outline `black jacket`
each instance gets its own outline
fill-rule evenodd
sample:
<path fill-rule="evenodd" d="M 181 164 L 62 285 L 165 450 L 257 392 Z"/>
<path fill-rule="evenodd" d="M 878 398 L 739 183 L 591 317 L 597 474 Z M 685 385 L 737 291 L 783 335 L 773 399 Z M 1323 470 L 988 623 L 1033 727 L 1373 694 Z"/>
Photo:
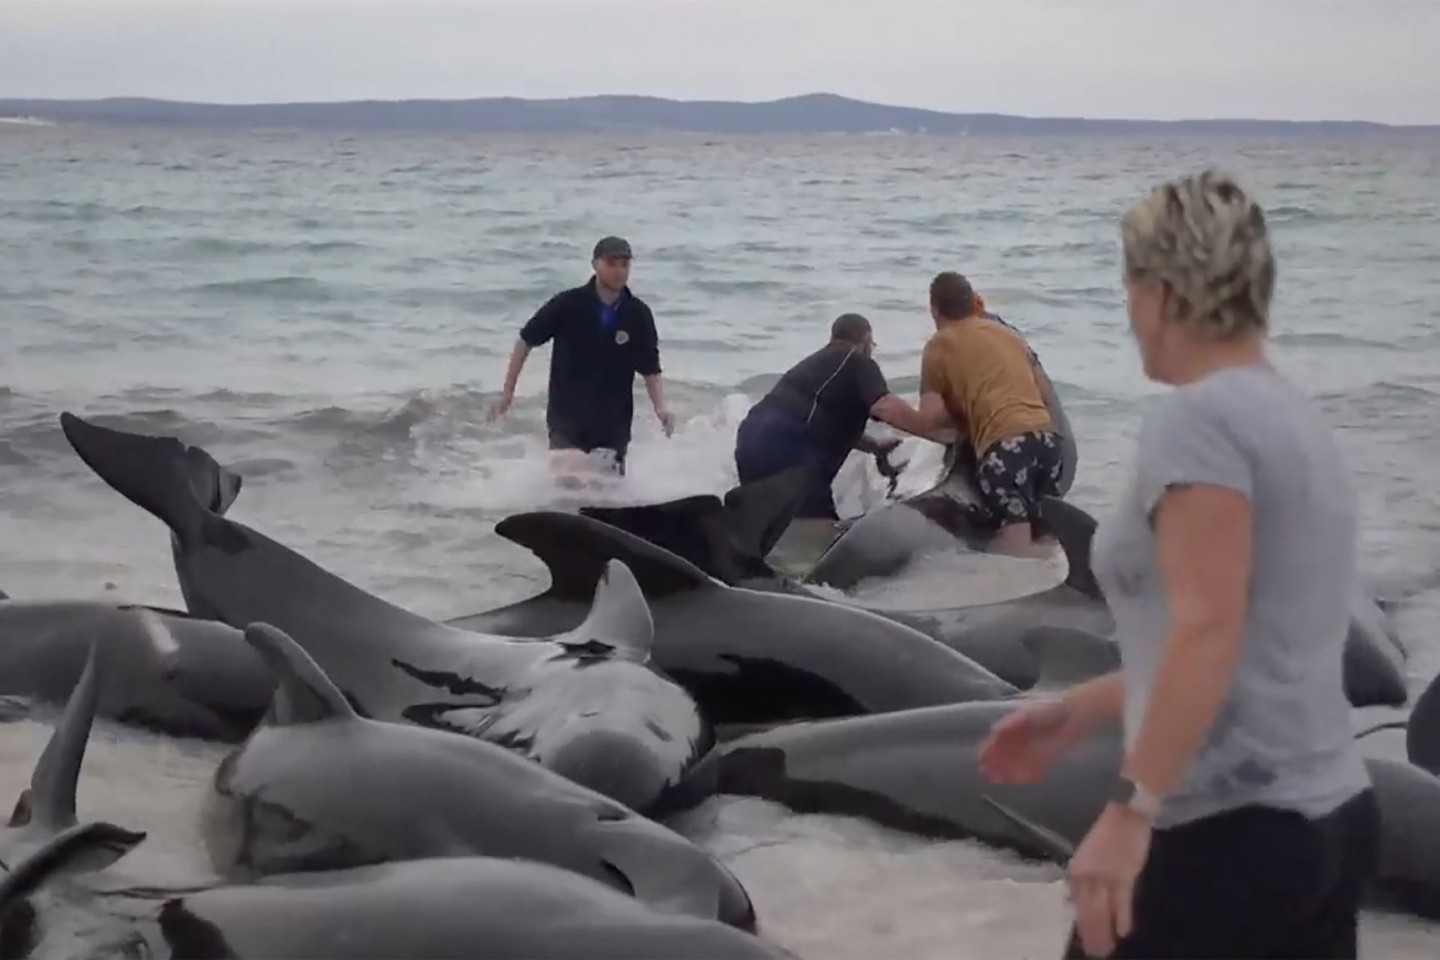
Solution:
<path fill-rule="evenodd" d="M 553 340 L 548 389 L 547 422 L 549 428 L 588 446 L 622 447 L 629 442 L 633 417 L 633 385 L 635 375 L 647 376 L 660 374 L 658 339 L 653 315 L 647 304 L 627 288 L 622 291 L 614 327 L 607 329 L 602 323 L 602 307 L 592 277 L 586 284 L 560 292 L 544 304 L 519 332 L 523 341 L 533 349 Z"/>

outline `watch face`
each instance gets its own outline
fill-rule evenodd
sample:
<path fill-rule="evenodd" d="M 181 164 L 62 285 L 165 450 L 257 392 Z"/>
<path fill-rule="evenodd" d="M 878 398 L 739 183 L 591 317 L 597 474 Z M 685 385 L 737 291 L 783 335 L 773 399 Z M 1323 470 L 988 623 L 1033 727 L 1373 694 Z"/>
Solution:
<path fill-rule="evenodd" d="M 1111 800 L 1123 805 L 1128 805 L 1133 799 L 1137 791 L 1136 786 L 1133 782 L 1123 778 L 1119 778 L 1111 793 Z"/>

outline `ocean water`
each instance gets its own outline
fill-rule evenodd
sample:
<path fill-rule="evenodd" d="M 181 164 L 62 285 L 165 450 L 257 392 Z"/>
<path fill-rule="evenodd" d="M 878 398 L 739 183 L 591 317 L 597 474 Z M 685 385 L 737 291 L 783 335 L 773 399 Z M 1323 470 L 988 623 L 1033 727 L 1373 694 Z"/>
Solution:
<path fill-rule="evenodd" d="M 1118 267 L 1118 216 L 1156 180 L 1214 163 L 1236 172 L 1267 206 L 1280 262 L 1273 355 L 1330 417 L 1361 483 L 1366 572 L 1385 589 L 1415 591 L 1399 615 L 1417 690 L 1440 666 L 1436 616 L 1440 505 L 1440 154 L 1431 143 L 975 138 L 639 139 L 341 137 L 275 132 L 231 134 L 12 127 L 0 131 L 0 588 L 17 598 L 104 596 L 179 604 L 164 528 L 97 480 L 65 444 L 56 417 L 65 408 L 197 442 L 247 476 L 234 514 L 380 596 L 439 619 L 510 602 L 545 586 L 540 562 L 492 531 L 511 512 L 574 501 L 552 483 L 543 446 L 544 351 L 532 357 L 509 418 L 486 422 L 517 328 L 550 293 L 586 279 L 590 246 L 604 233 L 627 235 L 637 251 L 631 286 L 655 308 L 677 435 L 663 437 L 639 388 L 631 473 L 594 496 L 627 503 L 724 490 L 735 481 L 730 446 L 744 408 L 787 366 L 818 345 L 835 314 L 859 309 L 875 322 L 882 368 L 900 389 L 916 388 L 928 279 L 942 268 L 965 271 L 992 307 L 1028 334 L 1059 388 L 1080 439 L 1081 463 L 1072 500 L 1105 510 L 1131 454 L 1140 408 L 1158 389 L 1144 381 L 1127 333 Z M 1059 955 L 1068 919 L 1057 871 L 966 843 L 933 844 L 842 818 L 791 815 L 760 801 L 718 800 L 698 812 L 689 829 L 730 863 L 754 894 L 766 932 L 805 957 L 1045 957 Z M 152 833 L 132 859 L 176 875 L 200 871 L 194 838 L 199 798 L 222 750 L 142 735 L 100 723 L 85 763 L 80 808 Z M 1433 956 L 1440 926 L 1367 914 L 1362 951 L 1369 957 Z M 939 600 L 1004 591 L 1015 566 L 938 562 L 925 580 Z M 50 728 L 31 722 L 0 726 L 0 801 L 19 792 Z M 852 511 L 869 495 L 860 470 L 850 472 L 842 501 Z"/>

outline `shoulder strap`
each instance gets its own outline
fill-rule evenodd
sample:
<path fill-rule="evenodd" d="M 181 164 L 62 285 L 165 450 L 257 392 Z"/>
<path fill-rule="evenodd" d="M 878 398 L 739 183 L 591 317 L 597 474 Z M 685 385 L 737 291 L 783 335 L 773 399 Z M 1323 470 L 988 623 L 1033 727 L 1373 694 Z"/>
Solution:
<path fill-rule="evenodd" d="M 821 384 L 814 393 L 810 410 L 806 418 L 807 425 L 811 422 L 815 414 L 820 407 L 825 405 L 821 399 L 826 389 L 839 375 L 845 368 L 849 361 L 856 351 L 854 347 L 850 347 L 840 361 L 836 368 Z"/>

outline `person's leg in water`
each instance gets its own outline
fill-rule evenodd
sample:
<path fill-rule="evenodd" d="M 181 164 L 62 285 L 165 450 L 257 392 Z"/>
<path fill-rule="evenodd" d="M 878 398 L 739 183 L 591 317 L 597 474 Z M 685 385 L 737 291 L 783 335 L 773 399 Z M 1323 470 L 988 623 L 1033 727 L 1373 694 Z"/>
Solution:
<path fill-rule="evenodd" d="M 1061 468 L 1059 439 L 1052 431 L 1022 434 L 999 441 L 989 449 L 976 466 L 976 485 L 998 528 L 991 545 L 992 552 L 1032 558 L 1049 556 L 1056 545 L 1050 537 L 1037 536 L 1041 496 L 1057 494 Z"/>
<path fill-rule="evenodd" d="M 571 488 L 583 486 L 586 477 L 611 473 L 624 476 L 627 444 L 596 444 L 576 431 L 553 428 L 549 432 L 549 444 L 552 470 L 556 475 L 556 481 L 560 486 Z M 601 450 L 610 455 L 611 463 L 597 464 L 595 454 Z"/>
<path fill-rule="evenodd" d="M 766 479 L 796 466 L 807 465 L 812 469 L 812 483 L 794 515 L 794 519 L 838 519 L 830 486 L 835 472 L 826 473 L 827 463 L 809 435 L 804 425 L 785 413 L 757 406 L 749 412 L 737 430 L 735 458 L 739 483 L 745 484 Z"/>

